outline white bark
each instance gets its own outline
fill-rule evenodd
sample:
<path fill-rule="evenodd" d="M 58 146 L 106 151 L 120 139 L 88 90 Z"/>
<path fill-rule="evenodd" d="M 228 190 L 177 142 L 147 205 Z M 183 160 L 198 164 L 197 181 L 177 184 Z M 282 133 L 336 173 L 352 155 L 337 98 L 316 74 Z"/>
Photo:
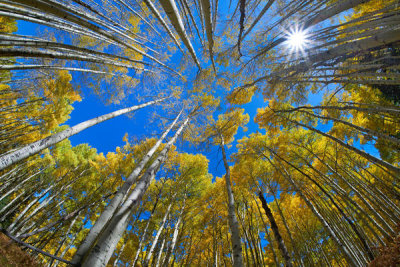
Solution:
<path fill-rule="evenodd" d="M 104 58 L 104 54 L 102 57 L 98 57 L 94 54 L 78 54 L 79 51 L 67 50 L 62 51 L 64 52 L 49 50 L 43 50 L 28 48 L 0 48 L 0 57 L 8 57 L 41 58 L 53 58 L 69 60 L 76 60 L 81 61 L 92 62 L 102 64 L 107 64 L 122 67 L 128 68 L 132 68 L 139 71 L 143 71 L 146 70 L 135 65 L 128 64 L 108 58 Z M 138 63 L 143 64 L 142 61 Z"/>
<path fill-rule="evenodd" d="M 184 203 L 183 203 L 179 217 L 174 227 L 173 237 L 170 245 L 167 251 L 164 261 L 163 266 L 169 266 L 169 261 L 170 255 L 174 253 L 175 248 L 177 241 L 179 232 L 179 228 L 182 221 L 183 216 L 183 212 L 185 205 Z"/>
<path fill-rule="evenodd" d="M 9 211 L 7 212 L 6 212 L 10 207 L 14 206 L 14 208 L 11 210 L 15 210 L 15 206 L 13 205 L 25 194 L 25 190 L 23 189 L 20 194 L 19 194 L 11 201 L 0 210 L 0 214 L 6 213 L 0 218 L 0 222 L 1 221 L 5 220 L 10 213 Z"/>
<path fill-rule="evenodd" d="M 136 181 L 142 171 L 151 158 L 162 143 L 162 142 L 175 125 L 182 114 L 182 110 L 156 143 L 149 151 L 128 177 L 109 204 L 107 205 L 105 209 L 97 220 L 95 224 L 90 230 L 88 235 L 83 242 L 79 247 L 72 260 L 72 262 L 77 263 L 81 261 L 83 256 L 87 253 L 94 244 L 98 236 L 110 221 L 113 216 L 121 203 L 132 186 Z"/>
<path fill-rule="evenodd" d="M 23 234 L 18 236 L 18 238 L 23 239 L 37 234 L 41 232 L 47 231 L 49 230 L 56 225 L 62 223 L 63 221 L 67 221 L 74 217 L 78 216 L 79 213 L 89 205 L 87 205 L 77 209 L 74 211 L 63 216 L 58 220 L 51 223 L 41 228 L 35 230 L 29 233 Z"/>
<path fill-rule="evenodd" d="M 380 165 L 384 167 L 390 171 L 392 171 L 395 173 L 400 173 L 400 168 L 391 164 L 372 155 L 351 145 L 350 145 L 343 141 L 331 135 L 321 131 L 315 128 L 299 122 L 292 120 L 289 119 L 289 121 L 302 127 L 309 129 L 309 130 L 319 134 L 328 138 L 342 146 L 354 152 L 359 155 L 376 164 Z"/>
<path fill-rule="evenodd" d="M 132 267 L 135 267 L 141 251 L 143 244 L 147 237 L 147 232 L 153 215 L 157 206 L 161 193 L 162 188 L 161 188 L 159 193 L 157 196 L 156 200 L 152 209 L 149 217 L 147 220 L 147 222 L 142 235 L 140 239 L 136 254 L 132 264 Z"/>
<path fill-rule="evenodd" d="M 339 45 L 327 51 L 312 55 L 307 56 L 307 61 L 274 73 L 269 74 L 268 76 L 264 76 L 258 79 L 250 85 L 253 85 L 258 82 L 271 78 L 270 82 L 275 79 L 284 78 L 288 75 L 288 73 L 294 72 L 303 73 L 307 71 L 311 68 L 317 63 L 326 62 L 333 59 L 353 52 L 362 51 L 367 51 L 370 49 L 396 42 L 400 40 L 400 29 L 394 29 L 396 30 L 383 31 L 375 36 Z"/>
<path fill-rule="evenodd" d="M 166 222 L 169 215 L 170 210 L 172 206 L 172 202 L 171 202 L 168 207 L 166 211 L 162 222 L 155 236 L 152 241 L 152 243 L 148 251 L 146 251 L 146 256 L 145 260 L 143 264 L 144 267 L 147 267 L 149 264 L 155 248 L 157 244 L 163 230 Z"/>
<path fill-rule="evenodd" d="M 205 21 L 205 25 L 208 42 L 209 47 L 209 51 L 210 57 L 214 71 L 216 71 L 215 68 L 214 57 L 213 48 L 214 44 L 213 35 L 213 28 L 211 18 L 211 11 L 210 0 L 200 0 L 202 6 L 203 16 Z"/>
<path fill-rule="evenodd" d="M 65 11 L 65 7 L 60 8 L 60 4 L 54 3 L 47 3 L 31 0 L 13 0 L 16 2 L 32 7 L 41 11 L 47 14 L 51 14 L 55 16 L 71 22 L 97 33 L 113 41 L 118 43 L 123 46 L 131 49 L 138 53 L 155 61 L 155 62 L 163 64 L 156 59 L 148 55 L 144 52 L 131 45 L 127 42 L 115 36 L 103 29 L 94 24 L 89 21 Z M 80 15 L 83 16 L 82 12 Z"/>
<path fill-rule="evenodd" d="M 156 264 L 152 264 L 154 265 L 152 266 L 159 267 L 161 258 L 163 253 L 164 247 L 166 242 L 167 236 L 164 237 L 164 238 L 161 246 L 158 253 Z"/>
<path fill-rule="evenodd" d="M 187 35 L 181 18 L 179 14 L 179 12 L 174 0 L 160 0 L 160 2 L 163 8 L 170 20 L 172 24 L 182 40 L 185 45 L 188 49 L 192 57 L 199 69 L 201 69 L 201 68 L 200 64 L 193 47 Z"/>
<path fill-rule="evenodd" d="M 224 141 L 222 135 L 220 135 L 221 141 L 221 145 L 220 145 L 222 152 L 223 160 L 226 172 L 225 177 L 226 188 L 228 199 L 228 219 L 231 232 L 231 237 L 233 260 L 233 267 L 239 267 L 243 266 L 242 251 L 240 233 L 238 221 L 236 216 L 235 207 L 235 202 L 233 193 L 231 185 L 230 168 L 228 164 L 227 158 L 225 150 L 225 146 Z"/>
<path fill-rule="evenodd" d="M 118 242 L 126 229 L 132 211 L 139 203 L 161 165 L 167 157 L 167 153 L 183 130 L 188 123 L 190 118 L 188 117 L 182 124 L 161 152 L 158 157 L 147 170 L 130 194 L 119 210 L 118 210 L 104 230 L 100 235 L 97 243 L 90 252 L 82 264 L 83 267 L 100 266 L 105 266 L 110 258 Z"/>
<path fill-rule="evenodd" d="M 3 46 L 25 46 L 39 48 L 55 49 L 53 48 L 63 49 L 71 51 L 80 52 L 84 55 L 93 55 L 101 57 L 105 57 L 111 60 L 118 59 L 134 63 L 143 64 L 148 64 L 142 61 L 135 60 L 125 57 L 106 53 L 88 49 L 72 45 L 55 42 L 44 40 L 38 39 L 40 40 L 24 37 L 26 36 L 0 34 L 0 44 Z"/>
<path fill-rule="evenodd" d="M 326 9 L 320 12 L 318 12 L 316 16 L 312 18 L 305 22 L 303 28 L 306 29 L 311 26 L 315 25 L 331 17 L 341 13 L 347 10 L 357 6 L 360 4 L 365 3 L 371 1 L 369 0 L 345 0 L 343 1 L 337 1 L 337 3 Z M 278 45 L 286 41 L 287 39 L 286 37 L 282 37 L 270 43 L 267 47 L 266 47 L 259 53 L 254 57 L 251 59 L 253 60 L 257 58 L 261 55 L 264 54 Z"/>
<path fill-rule="evenodd" d="M 267 156 L 262 153 L 262 156 L 270 162 L 278 171 L 282 173 L 284 178 L 291 184 L 302 199 L 307 205 L 313 213 L 319 220 L 325 229 L 330 235 L 335 242 L 341 252 L 345 255 L 348 262 L 351 266 L 359 266 L 357 261 L 352 254 L 351 251 L 347 245 L 343 243 L 337 235 L 334 230 L 309 199 L 304 195 L 302 190 L 299 188 L 285 168 L 282 168 L 284 172 L 275 165 L 271 161 Z M 277 155 L 273 151 L 267 148 L 271 154 Z"/>
<path fill-rule="evenodd" d="M 144 0 L 144 1 L 149 8 L 162 25 L 164 27 L 168 34 L 181 51 L 182 51 L 182 49 L 178 41 L 167 24 L 158 11 L 154 5 L 151 0 Z"/>
<path fill-rule="evenodd" d="M 28 228 L 26 224 L 26 223 L 37 214 L 42 209 L 48 206 L 54 198 L 55 199 L 58 195 L 62 194 L 63 190 L 67 189 L 81 176 L 77 176 L 77 178 L 76 178 L 68 184 L 63 185 L 61 188 L 52 195 L 44 199 L 44 201 L 39 204 L 31 213 L 31 214 L 21 222 L 15 225 L 12 229 L 10 225 L 7 229 L 8 231 L 12 231 L 13 234 L 19 233 L 20 234 L 25 233 L 30 231 L 37 221 L 32 223 Z M 67 199 L 64 199 L 59 202 L 55 202 L 55 204 L 54 208 L 55 208 L 62 205 L 66 200 Z"/>
<path fill-rule="evenodd" d="M 57 184 L 55 183 L 49 187 L 39 196 L 28 204 L 24 209 L 17 217 L 12 223 L 9 227 L 8 229 L 12 229 L 16 226 L 15 225 L 19 223 L 20 219 L 22 219 L 31 207 L 34 205 L 45 195 Z"/>
<path fill-rule="evenodd" d="M 2 65 L 0 66 L 0 70 L 16 70 L 35 69 L 40 69 L 38 70 L 45 69 L 53 69 L 62 70 L 75 71 L 92 73 L 101 74 L 113 74 L 101 71 L 92 70 L 88 69 L 76 68 L 64 67 L 60 66 L 42 65 L 36 65 L 28 64 L 26 65 Z"/>
<path fill-rule="evenodd" d="M 129 112 L 137 110 L 150 105 L 155 104 L 166 99 L 166 98 L 156 100 L 152 101 L 142 104 L 128 108 L 121 109 L 86 121 L 78 124 L 63 131 L 52 135 L 43 139 L 30 144 L 18 150 L 0 157 L 0 171 L 20 161 L 41 151 L 46 148 L 70 137 L 90 127 L 110 119 Z"/>
<path fill-rule="evenodd" d="M 113 266 L 114 267 L 116 267 L 118 264 L 119 259 L 124 250 L 125 247 L 127 243 L 127 240 L 125 240 L 125 241 L 122 245 L 119 251 L 117 256 L 114 261 Z"/>
<path fill-rule="evenodd" d="M 24 180 L 18 183 L 14 188 L 10 190 L 2 196 L 0 197 L 0 201 L 1 201 L 7 197 L 11 194 L 15 192 L 21 188 L 26 183 L 37 175 L 43 172 L 43 170 L 40 170 L 34 174 L 29 176 Z"/>
<path fill-rule="evenodd" d="M 327 19 L 346 10 L 350 9 L 359 5 L 365 3 L 369 2 L 371 0 L 341 0 L 343 1 L 338 1 L 333 5 L 332 6 L 327 8 L 321 12 L 318 12 L 316 16 L 308 20 L 305 24 L 305 28 L 310 27 L 308 26 L 314 25 Z"/>
<path fill-rule="evenodd" d="M 44 201 L 40 203 L 32 213 L 20 223 L 13 224 L 8 227 L 7 230 L 8 231 L 12 232 L 14 234 L 23 226 L 32 218 L 42 209 L 51 203 L 52 200 L 54 199 L 63 192 L 63 190 L 67 189 L 72 186 L 72 184 L 82 175 L 79 175 L 73 180 L 68 183 L 66 183 L 58 190 L 52 195 L 44 199 Z M 65 199 L 60 202 L 57 203 L 56 206 L 61 204 Z M 85 172 L 87 170 L 84 170 L 81 174 Z"/>
<path fill-rule="evenodd" d="M 63 29 L 67 31 L 71 31 L 67 27 L 77 26 L 86 31 L 92 32 L 99 37 L 105 39 L 109 42 L 115 43 L 122 47 L 130 49 L 153 61 L 171 71 L 179 75 L 176 71 L 167 66 L 156 58 L 146 53 L 134 46 L 129 44 L 128 39 L 133 39 L 126 35 L 121 32 L 113 30 L 110 32 L 106 30 L 101 28 L 89 20 L 84 19 L 73 14 L 76 13 L 82 16 L 83 14 L 76 12 L 71 12 L 73 13 L 66 12 L 65 7 L 64 7 L 56 2 L 46 3 L 38 1 L 28 0 L 15 0 L 13 1 L 32 8 L 30 10 L 39 10 L 39 14 L 53 17 L 53 20 L 58 17 L 59 24 L 65 24 L 65 20 L 66 21 L 70 22 L 68 26 Z M 24 9 L 21 7 L 11 6 L 7 9 L 16 9 L 6 16 L 12 17 L 14 16 L 13 12 L 17 13 L 16 15 L 23 15 L 25 14 L 17 11 Z M 52 25 L 52 23 L 46 22 L 47 18 L 44 18 L 42 24 L 50 24 L 49 26 L 53 27 L 57 27 L 57 25 Z M 27 18 L 23 17 L 21 18 L 25 20 Z M 122 37 L 117 35 L 123 35 Z M 116 33 L 118 34 L 111 34 Z"/>

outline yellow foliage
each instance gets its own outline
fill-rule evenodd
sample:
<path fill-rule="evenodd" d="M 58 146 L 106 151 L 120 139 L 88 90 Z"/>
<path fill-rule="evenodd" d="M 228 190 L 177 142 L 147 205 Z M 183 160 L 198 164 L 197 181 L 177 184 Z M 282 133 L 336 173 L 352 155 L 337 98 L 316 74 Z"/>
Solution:
<path fill-rule="evenodd" d="M 258 87 L 254 86 L 251 86 L 253 87 L 242 88 L 244 87 L 239 87 L 237 88 L 227 95 L 227 99 L 230 103 L 235 104 L 241 105 L 244 104 L 251 102 L 253 96 Z"/>

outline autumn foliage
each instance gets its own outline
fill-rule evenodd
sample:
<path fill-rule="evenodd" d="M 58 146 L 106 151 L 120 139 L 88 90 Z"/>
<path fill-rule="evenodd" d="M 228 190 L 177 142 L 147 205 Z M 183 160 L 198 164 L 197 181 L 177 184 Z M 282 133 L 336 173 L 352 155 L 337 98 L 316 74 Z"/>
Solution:
<path fill-rule="evenodd" d="M 17 267 L 21 266 L 32 267 L 36 267 L 41 266 L 25 251 L 24 251 L 17 245 L 7 237 L 4 234 L 0 233 L 0 262 L 1 266 L 8 267 Z"/>
<path fill-rule="evenodd" d="M 19 246 L 0 234 L 0 266 L 76 266 L 89 267 L 120 266 L 286 266 L 353 266 L 400 266 L 400 70 L 400 6 L 397 0 L 235 0 L 229 1 L 207 0 L 9 0 L 0 2 L 0 230 L 21 244 Z M 99 146 L 93 145 L 98 140 L 104 140 Z"/>

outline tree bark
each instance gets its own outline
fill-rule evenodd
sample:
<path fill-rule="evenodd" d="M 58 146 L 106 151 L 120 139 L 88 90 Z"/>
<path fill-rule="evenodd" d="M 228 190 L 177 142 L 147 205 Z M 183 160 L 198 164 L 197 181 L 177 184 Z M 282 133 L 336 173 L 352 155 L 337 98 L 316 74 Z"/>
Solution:
<path fill-rule="evenodd" d="M 197 57 L 193 47 L 188 37 L 178 10 L 174 0 L 160 0 L 160 4 L 161 4 L 165 12 L 169 18 L 176 31 L 185 45 L 188 49 L 194 61 L 200 70 L 201 68 L 200 63 Z"/>
<path fill-rule="evenodd" d="M 123 204 L 111 219 L 109 223 L 99 235 L 97 244 L 89 251 L 87 255 L 83 260 L 82 265 L 84 267 L 99 266 L 105 266 L 111 256 L 113 251 L 127 226 L 128 220 L 132 211 L 139 203 L 150 184 L 154 178 L 161 165 L 165 160 L 168 152 L 189 121 L 190 117 L 188 117 L 182 124 L 161 152 L 158 157 L 147 170 L 142 177 Z"/>
<path fill-rule="evenodd" d="M 167 267 L 168 265 L 169 267 L 169 261 L 170 255 L 174 253 L 175 248 L 177 241 L 179 232 L 179 228 L 182 220 L 184 207 L 185 207 L 185 204 L 183 203 L 178 220 L 177 221 L 175 224 L 174 228 L 173 237 L 170 245 L 168 249 L 164 260 L 164 264 L 163 265 Z"/>
<path fill-rule="evenodd" d="M 289 267 L 293 267 L 291 260 L 291 259 L 285 244 L 281 236 L 277 225 L 274 217 L 261 191 L 259 191 L 258 196 L 261 202 L 266 215 L 270 222 L 270 225 L 278 244 L 278 248 L 279 248 L 285 261 L 285 266 Z"/>
<path fill-rule="evenodd" d="M 61 132 L 52 135 L 43 139 L 30 144 L 18 150 L 5 155 L 0 158 L 0 171 L 20 161 L 41 151 L 46 148 L 70 137 L 90 127 L 110 119 L 126 113 L 140 109 L 147 106 L 155 104 L 166 99 L 166 98 L 156 100 L 152 101 L 142 104 L 123 109 L 118 110 L 78 124 Z"/>
<path fill-rule="evenodd" d="M 177 123 L 183 111 L 182 110 L 168 128 L 164 132 L 161 137 L 157 140 L 156 144 L 152 147 L 136 167 L 125 181 L 123 185 L 118 189 L 117 193 L 114 197 L 106 207 L 97 220 L 95 224 L 90 230 L 87 236 L 83 242 L 79 247 L 72 260 L 76 264 L 80 262 L 85 254 L 94 246 L 96 239 L 110 221 L 117 210 L 119 206 L 123 201 L 132 186 L 136 181 L 140 174 L 143 170 L 145 166 L 150 160 L 156 151 L 160 146 L 162 142 Z"/>
<path fill-rule="evenodd" d="M 222 155 L 225 169 L 226 171 L 225 178 L 226 188 L 228 200 L 228 219 L 231 232 L 231 239 L 233 254 L 233 260 L 234 258 L 233 267 L 239 267 L 243 266 L 242 251 L 240 233 L 238 221 L 235 212 L 235 201 L 231 185 L 230 168 L 228 164 L 227 158 L 225 150 L 225 144 L 222 135 L 220 135 L 221 143 L 220 147 L 222 151 Z"/>
<path fill-rule="evenodd" d="M 149 264 L 152 256 L 162 232 L 164 229 L 165 224 L 170 213 L 170 210 L 172 206 L 172 202 L 171 202 L 168 207 L 166 211 L 162 222 L 155 236 L 152 241 L 152 243 L 150 247 L 148 252 L 146 252 L 146 257 L 143 263 L 143 265 L 144 267 L 148 267 Z"/>

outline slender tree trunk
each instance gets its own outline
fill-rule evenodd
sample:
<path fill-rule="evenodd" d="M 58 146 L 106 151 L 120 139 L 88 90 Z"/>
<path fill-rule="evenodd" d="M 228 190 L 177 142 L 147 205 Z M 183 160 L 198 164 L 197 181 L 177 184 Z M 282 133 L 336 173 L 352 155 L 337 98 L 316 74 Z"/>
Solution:
<path fill-rule="evenodd" d="M 167 234 L 166 234 L 163 239 L 161 246 L 158 253 L 157 260 L 155 262 L 154 260 L 153 258 L 153 266 L 158 267 L 159 267 L 161 258 L 163 253 L 164 248 L 167 238 Z M 154 261 L 155 263 L 154 265 Z"/>
<path fill-rule="evenodd" d="M 54 256 L 57 256 L 58 252 L 60 251 L 68 237 L 72 228 L 77 220 L 79 216 L 79 212 L 76 217 L 72 220 L 70 225 L 64 237 L 59 244 L 57 249 L 54 254 Z M 52 266 L 54 262 L 54 258 L 52 258 L 47 266 L 50 267 Z"/>
<path fill-rule="evenodd" d="M 172 201 L 169 205 L 165 214 L 162 222 L 155 236 L 152 241 L 152 243 L 150 247 L 148 252 L 146 253 L 146 257 L 143 263 L 143 265 L 144 267 L 148 267 L 149 263 L 157 244 L 162 232 L 164 229 L 165 224 L 170 213 L 170 210 L 172 206 Z"/>
<path fill-rule="evenodd" d="M 73 245 L 77 239 L 78 235 L 82 230 L 83 228 L 86 224 L 90 217 L 88 215 L 85 220 L 83 222 L 79 229 L 76 231 L 74 235 L 71 239 L 69 243 L 63 251 L 60 256 L 60 258 L 63 258 L 68 251 Z M 55 267 L 57 267 L 59 262 L 56 262 L 54 266 Z"/>
<path fill-rule="evenodd" d="M 275 238 L 278 243 L 278 246 L 280 250 L 285 261 L 285 266 L 289 267 L 293 267 L 290 256 L 283 240 L 281 236 L 277 225 L 274 217 L 261 191 L 257 194 L 262 204 L 262 206 L 268 219 L 269 219 L 271 228 L 274 234 Z"/>
<path fill-rule="evenodd" d="M 39 195 L 39 196 L 28 204 L 24 209 L 17 217 L 9 227 L 8 226 L 9 231 L 13 231 L 10 229 L 13 229 L 25 215 L 33 205 L 34 205 L 41 199 L 53 188 L 70 172 L 68 172 L 56 181 Z M 76 167 L 75 170 L 77 169 Z M 60 189 L 59 192 L 61 191 Z"/>
<path fill-rule="evenodd" d="M 207 36 L 209 48 L 209 52 L 211 61 L 214 71 L 216 71 L 215 68 L 214 57 L 213 48 L 214 44 L 213 35 L 213 28 L 211 18 L 211 10 L 210 1 L 213 1 L 211 0 L 200 0 L 202 6 L 203 14 L 205 22 Z"/>
<path fill-rule="evenodd" d="M 11 210 L 14 211 L 16 210 L 16 207 L 19 206 L 14 204 L 27 192 L 23 189 L 17 196 L 15 196 L 13 200 L 12 200 L 6 205 L 1 209 L 0 214 L 5 214 L 1 217 L 0 221 L 4 221 L 8 216 L 11 212 L 10 211 L 6 212 L 10 207 L 14 207 Z M 29 196 L 31 197 L 33 194 L 32 192 Z"/>
<path fill-rule="evenodd" d="M 300 266 L 303 266 L 302 260 L 298 252 L 293 239 L 292 234 L 290 230 L 286 221 L 286 219 L 281 209 L 279 202 L 275 193 L 272 187 L 269 184 L 267 185 L 269 190 L 272 194 L 274 198 L 275 203 L 279 214 L 282 219 L 282 221 L 287 232 L 294 252 L 300 262 Z"/>
<path fill-rule="evenodd" d="M 231 239 L 233 254 L 234 263 L 233 264 L 234 267 L 239 267 L 243 266 L 242 251 L 240 233 L 238 221 L 235 212 L 235 202 L 233 192 L 231 186 L 230 167 L 229 167 L 225 150 L 225 146 L 224 141 L 222 135 L 220 135 L 221 141 L 221 145 L 220 145 L 222 152 L 223 160 L 226 172 L 225 176 L 225 180 L 228 199 L 228 219 L 231 232 Z"/>
<path fill-rule="evenodd" d="M 395 144 L 400 145 L 400 139 L 383 133 L 378 131 L 373 130 L 359 126 L 347 121 L 329 116 L 323 116 L 312 113 L 305 111 L 300 111 L 302 112 L 313 117 L 325 120 L 330 120 L 346 125 L 355 129 L 358 130 L 364 134 L 365 134 L 378 137 L 389 141 Z"/>
<path fill-rule="evenodd" d="M 168 34 L 172 39 L 177 46 L 182 52 L 184 54 L 180 45 L 178 41 L 165 21 L 160 14 L 154 5 L 151 0 L 143 0 L 155 16 L 159 21 L 163 27 L 164 27 Z"/>
<path fill-rule="evenodd" d="M 251 257 L 252 259 L 253 265 L 257 265 L 256 259 L 254 253 L 254 252 L 250 239 L 249 234 L 246 228 L 245 222 L 245 218 L 244 218 L 241 216 L 239 211 L 237 211 L 237 216 L 238 214 L 239 221 L 242 227 L 244 236 L 246 241 L 245 244 L 245 252 L 247 264 L 247 266 L 251 266 L 250 263 L 250 258 L 248 254 L 248 250 L 250 250 Z"/>
<path fill-rule="evenodd" d="M 45 14 L 48 14 L 57 18 L 61 18 L 69 22 L 73 25 L 79 25 L 82 29 L 87 29 L 108 40 L 116 43 L 123 47 L 130 49 L 150 59 L 167 68 L 163 63 L 134 46 L 129 43 L 126 38 L 130 39 L 130 37 L 126 35 L 122 34 L 125 38 L 120 38 L 121 33 L 116 32 L 107 25 L 102 25 L 111 30 L 111 32 L 101 28 L 97 24 L 99 23 L 98 19 L 96 24 L 92 22 L 93 18 L 92 18 L 87 15 L 88 13 L 77 12 L 66 8 L 66 6 L 58 2 L 50 1 L 52 2 L 41 2 L 29 0 L 14 0 L 14 1 L 34 8 L 39 10 Z M 71 12 L 67 12 L 66 9 L 69 11 Z"/>
<path fill-rule="evenodd" d="M 278 158 L 299 172 L 316 185 L 322 192 L 332 203 L 343 217 L 350 226 L 362 244 L 363 247 L 370 261 L 374 260 L 374 256 L 367 242 L 362 234 L 352 220 L 345 214 L 343 210 L 337 203 L 333 198 L 317 181 L 294 165 L 275 153 L 274 153 Z"/>
<path fill-rule="evenodd" d="M 54 199 L 64 191 L 62 190 L 69 188 L 80 176 L 79 174 L 74 180 L 69 183 L 64 185 L 54 194 L 44 199 L 44 201 L 37 206 L 26 218 L 19 223 L 14 225 L 15 224 L 10 225 L 7 229 L 9 231 L 13 233 L 14 234 L 16 234 L 18 230 L 22 227 L 42 209 L 48 206 L 51 202 Z M 60 202 L 56 204 L 58 205 L 62 204 Z"/>
<path fill-rule="evenodd" d="M 14 187 L 10 190 L 6 191 L 8 192 L 4 194 L 4 195 L 0 197 L 0 201 L 1 201 L 7 197 L 11 194 L 15 192 L 20 189 L 23 185 L 36 176 L 40 174 L 44 171 L 44 169 L 37 172 L 32 175 L 29 176 L 24 180 L 20 182 Z"/>
<path fill-rule="evenodd" d="M 18 238 L 23 239 L 37 234 L 41 232 L 44 232 L 49 230 L 54 226 L 69 220 L 77 216 L 81 211 L 87 207 L 88 206 L 84 206 L 80 208 L 79 208 L 74 211 L 67 214 L 63 216 L 58 220 L 47 225 L 41 228 L 35 230 L 29 233 L 18 236 Z"/>
<path fill-rule="evenodd" d="M 147 106 L 155 104 L 162 101 L 167 98 L 163 98 L 157 100 L 148 102 L 143 104 L 115 111 L 111 113 L 94 118 L 78 124 L 61 132 L 54 134 L 53 135 L 43 139 L 30 144 L 18 150 L 0 157 L 0 171 L 20 161 L 41 151 L 46 148 L 70 137 L 90 127 L 110 119 L 126 113 L 140 109 Z"/>
<path fill-rule="evenodd" d="M 170 126 L 166 130 L 153 147 L 149 151 L 125 181 L 123 185 L 119 188 L 117 193 L 101 214 L 87 236 L 83 242 L 79 247 L 72 260 L 72 262 L 77 263 L 82 261 L 82 257 L 90 251 L 96 241 L 96 239 L 102 231 L 107 225 L 117 210 L 119 206 L 128 193 L 133 184 L 134 184 L 147 163 L 148 163 L 156 151 L 160 146 L 162 142 L 177 123 L 183 111 L 181 111 Z"/>
<path fill-rule="evenodd" d="M 303 193 L 303 192 L 297 185 L 293 180 L 287 170 L 283 167 L 283 171 L 274 164 L 272 162 L 266 155 L 262 154 L 271 164 L 275 168 L 282 174 L 285 179 L 293 186 L 296 191 L 312 211 L 315 216 L 319 219 L 325 229 L 336 243 L 340 251 L 345 255 L 348 262 L 351 266 L 359 266 L 357 259 L 352 255 L 351 250 L 347 245 L 347 244 L 342 242 L 331 225 L 325 219 L 315 206 Z M 273 155 L 273 151 L 268 149 Z"/>
<path fill-rule="evenodd" d="M 309 70 L 312 65 L 310 64 L 315 64 L 319 62 L 326 62 L 335 58 L 343 56 L 350 53 L 362 51 L 367 51 L 374 48 L 379 47 L 386 46 L 389 44 L 399 41 L 400 37 L 400 30 L 384 31 L 371 37 L 358 40 L 339 45 L 321 53 L 313 55 L 307 58 L 307 62 L 303 62 L 296 65 L 290 67 L 284 70 L 275 72 L 259 78 L 250 83 L 240 86 L 243 88 L 251 87 L 262 81 L 267 80 L 268 82 L 272 82 L 278 79 L 286 77 L 287 74 L 295 72 L 298 73 L 303 73 Z M 269 46 L 267 50 L 276 45 L 286 40 L 286 38 L 280 38 Z M 264 53 L 264 50 L 258 54 L 260 55 Z M 335 81 L 337 83 L 341 81 Z"/>
<path fill-rule="evenodd" d="M 164 260 L 164 266 L 169 266 L 169 261 L 170 255 L 174 253 L 175 248 L 177 241 L 179 232 L 179 228 L 182 220 L 183 215 L 183 212 L 185 204 L 183 203 L 179 217 L 174 227 L 173 237 L 169 249 L 168 247 L 167 253 Z"/>
<path fill-rule="evenodd" d="M 400 173 L 400 168 L 389 163 L 383 160 L 377 158 L 368 153 L 348 144 L 341 140 L 331 135 L 321 131 L 315 128 L 299 122 L 294 120 L 288 119 L 291 122 L 300 126 L 308 129 L 323 136 L 328 138 L 342 146 L 348 149 L 365 158 L 370 161 L 380 165 L 396 173 Z"/>
<path fill-rule="evenodd" d="M 114 266 L 112 267 L 116 267 L 118 264 L 119 259 L 124 250 L 125 247 L 127 243 L 127 240 L 125 240 L 122 245 L 118 253 L 118 254 L 115 259 L 112 265 Z"/>
<path fill-rule="evenodd" d="M 126 228 L 128 219 L 132 211 L 140 202 L 140 201 L 160 167 L 167 157 L 167 153 L 190 120 L 189 116 L 182 124 L 161 152 L 157 158 L 143 175 L 141 179 L 131 193 L 124 203 L 114 215 L 108 224 L 100 234 L 97 243 L 91 251 L 89 251 L 87 256 L 83 262 L 83 267 L 100 266 L 105 266 L 111 256 L 113 251 Z"/>
<path fill-rule="evenodd" d="M 160 3 L 162 6 L 165 12 L 169 18 L 176 31 L 185 45 L 188 49 L 194 61 L 200 70 L 201 68 L 200 64 L 193 47 L 187 35 L 180 15 L 174 0 L 161 0 Z M 147 0 L 150 1 L 152 0 Z"/>
<path fill-rule="evenodd" d="M 154 213 L 158 203 L 159 199 L 161 195 L 161 189 L 159 193 L 157 196 L 156 200 L 152 209 L 150 215 L 148 219 L 141 238 L 139 242 L 138 248 L 134 259 L 132 265 L 132 267 L 135 267 L 139 257 L 143 244 L 145 241 L 147 237 L 147 233 L 149 225 L 150 225 L 151 219 Z"/>

